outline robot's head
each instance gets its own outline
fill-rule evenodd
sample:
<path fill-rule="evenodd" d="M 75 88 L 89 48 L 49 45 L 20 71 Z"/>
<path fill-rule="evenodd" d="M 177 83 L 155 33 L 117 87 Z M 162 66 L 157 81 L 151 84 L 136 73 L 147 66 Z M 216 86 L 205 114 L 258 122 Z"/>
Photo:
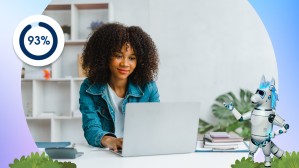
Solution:
<path fill-rule="evenodd" d="M 266 81 L 264 75 L 261 80 L 260 86 L 257 90 L 255 94 L 251 97 L 251 101 L 254 106 L 267 109 L 271 109 L 269 108 L 275 109 L 276 107 L 276 101 L 278 100 L 278 96 L 276 92 L 275 94 L 276 89 L 275 88 L 275 81 L 273 77 L 271 81 L 272 82 Z"/>

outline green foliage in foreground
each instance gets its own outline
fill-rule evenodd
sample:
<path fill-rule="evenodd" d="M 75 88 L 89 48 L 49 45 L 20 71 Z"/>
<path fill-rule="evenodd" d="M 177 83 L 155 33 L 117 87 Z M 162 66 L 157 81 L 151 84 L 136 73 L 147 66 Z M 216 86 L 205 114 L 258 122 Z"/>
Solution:
<path fill-rule="evenodd" d="M 76 164 L 69 162 L 62 162 L 64 163 L 60 162 L 58 163 L 62 165 L 62 168 L 76 168 Z"/>
<path fill-rule="evenodd" d="M 286 157 L 283 156 L 281 160 L 275 157 L 274 156 L 271 160 L 271 168 L 299 168 L 299 152 L 296 153 L 294 150 L 291 154 L 288 152 L 286 152 Z M 231 165 L 232 168 L 264 168 L 265 162 L 258 163 L 250 160 L 252 159 L 250 158 L 245 159 L 245 157 L 244 157 L 240 160 L 242 161 L 237 160 L 236 159 L 235 164 Z"/>
<path fill-rule="evenodd" d="M 256 163 L 250 159 L 253 159 L 250 157 L 246 159 L 245 158 L 244 156 L 241 160 L 242 161 L 237 160 L 235 161 L 235 165 L 231 165 L 232 168 L 255 168 L 260 165 L 258 164 L 260 163 Z"/>
<path fill-rule="evenodd" d="M 25 156 L 22 156 L 20 160 L 16 159 L 15 159 L 13 164 L 9 164 L 9 167 L 12 168 L 76 168 L 76 166 L 74 163 L 68 162 L 59 162 L 56 160 L 54 161 L 48 156 L 45 157 L 45 152 L 42 153 L 40 157 L 38 152 L 35 153 L 35 155 L 32 151 L 31 156 L 30 158 L 29 154 L 26 159 Z"/>
<path fill-rule="evenodd" d="M 210 124 L 202 120 L 199 121 L 199 125 L 203 126 L 203 127 L 199 129 L 198 133 L 203 134 L 213 129 L 213 131 L 218 132 L 228 132 L 228 133 L 232 131 L 243 137 L 245 141 L 247 141 L 251 139 L 251 123 L 250 121 L 246 121 L 240 122 L 236 120 L 231 111 L 228 110 L 223 104 L 225 101 L 228 105 L 231 101 L 233 104 L 234 108 L 238 110 L 241 114 L 243 114 L 254 109 L 254 107 L 252 104 L 250 99 L 253 94 L 253 93 L 249 91 L 245 91 L 242 89 L 240 89 L 240 100 L 237 99 L 235 95 L 231 92 L 221 95 L 215 99 L 217 103 L 216 103 L 212 105 L 212 111 L 215 117 L 216 117 L 222 120 L 219 123 L 215 124 Z M 242 132 L 238 134 L 235 130 L 238 128 L 242 128 Z"/>

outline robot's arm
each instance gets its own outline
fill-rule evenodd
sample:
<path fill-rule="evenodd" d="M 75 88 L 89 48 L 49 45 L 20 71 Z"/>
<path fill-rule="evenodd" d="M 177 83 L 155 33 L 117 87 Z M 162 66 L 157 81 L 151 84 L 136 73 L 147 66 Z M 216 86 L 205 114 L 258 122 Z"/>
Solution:
<path fill-rule="evenodd" d="M 285 120 L 284 120 L 279 116 L 278 115 L 270 114 L 268 118 L 269 122 L 281 127 L 281 128 L 277 130 L 274 132 L 274 136 L 272 134 L 273 137 L 277 135 L 279 135 L 283 133 L 286 133 L 287 131 L 288 128 L 289 130 L 289 125 L 287 124 L 285 124 Z"/>
<path fill-rule="evenodd" d="M 239 119 L 240 123 L 242 121 L 246 121 L 251 119 L 252 111 L 250 111 L 246 113 L 241 116 L 241 119 Z"/>
<path fill-rule="evenodd" d="M 232 110 L 232 112 L 236 119 L 240 121 L 240 122 L 250 120 L 251 118 L 251 111 L 248 112 L 242 115 L 234 108 L 232 103 L 232 101 L 229 105 L 225 103 L 222 104 L 229 109 L 231 112 Z"/>

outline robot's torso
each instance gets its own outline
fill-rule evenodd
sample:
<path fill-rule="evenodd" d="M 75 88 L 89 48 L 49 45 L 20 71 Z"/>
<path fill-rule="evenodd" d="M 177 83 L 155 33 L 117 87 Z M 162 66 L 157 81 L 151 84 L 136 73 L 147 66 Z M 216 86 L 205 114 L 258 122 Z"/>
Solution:
<path fill-rule="evenodd" d="M 270 123 L 268 119 L 269 115 L 274 113 L 273 112 L 271 108 L 267 111 L 255 109 L 252 111 L 251 118 L 251 132 L 252 138 L 256 139 L 260 139 L 262 141 L 268 138 L 269 137 L 269 133 L 271 133 L 273 128 L 273 123 Z"/>

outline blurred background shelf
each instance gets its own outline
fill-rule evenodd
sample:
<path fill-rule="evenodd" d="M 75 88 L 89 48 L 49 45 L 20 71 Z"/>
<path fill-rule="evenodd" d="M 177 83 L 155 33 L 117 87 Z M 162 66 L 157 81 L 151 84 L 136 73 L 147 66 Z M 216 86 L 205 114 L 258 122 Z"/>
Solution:
<path fill-rule="evenodd" d="M 87 40 L 83 39 L 81 40 L 65 40 L 65 45 L 84 45 L 85 44 Z"/>
<path fill-rule="evenodd" d="M 60 56 L 56 61 L 49 65 L 41 67 L 36 67 L 23 63 L 23 67 L 25 68 L 25 77 L 26 75 L 26 71 L 39 71 L 47 68 L 51 70 L 51 79 L 21 79 L 21 85 L 23 108 L 30 131 L 35 141 L 43 142 L 52 141 L 70 141 L 76 143 L 86 142 L 82 128 L 82 117 L 73 117 L 73 111 L 78 110 L 79 108 L 79 90 L 82 83 L 86 77 L 79 77 L 78 68 L 78 55 L 82 54 L 84 45 L 92 31 L 90 28 L 90 24 L 96 21 L 105 23 L 113 21 L 113 9 L 111 3 L 50 3 L 43 13 L 43 15 L 49 16 L 58 22 L 61 26 L 68 25 L 71 27 L 70 39 L 65 39 L 65 45 L 63 51 Z M 42 113 L 55 113 L 54 117 L 37 117 Z"/>
<path fill-rule="evenodd" d="M 49 120 L 52 118 L 50 117 L 26 117 L 26 120 Z"/>

